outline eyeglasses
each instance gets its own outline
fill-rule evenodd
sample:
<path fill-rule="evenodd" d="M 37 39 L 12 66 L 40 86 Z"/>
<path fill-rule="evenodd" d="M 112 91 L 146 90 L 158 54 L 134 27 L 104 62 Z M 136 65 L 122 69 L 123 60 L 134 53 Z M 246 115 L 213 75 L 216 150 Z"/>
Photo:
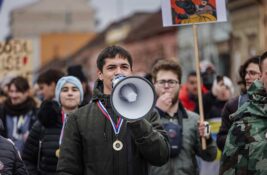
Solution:
<path fill-rule="evenodd" d="M 175 85 L 179 83 L 179 81 L 175 80 L 170 80 L 172 79 L 168 80 L 159 80 L 155 82 L 161 87 L 165 87 L 166 82 L 169 87 L 172 87 L 177 86 Z"/>
<path fill-rule="evenodd" d="M 251 76 L 255 76 L 260 74 L 261 73 L 251 70 L 247 71 L 245 71 L 245 77 L 246 75 Z"/>

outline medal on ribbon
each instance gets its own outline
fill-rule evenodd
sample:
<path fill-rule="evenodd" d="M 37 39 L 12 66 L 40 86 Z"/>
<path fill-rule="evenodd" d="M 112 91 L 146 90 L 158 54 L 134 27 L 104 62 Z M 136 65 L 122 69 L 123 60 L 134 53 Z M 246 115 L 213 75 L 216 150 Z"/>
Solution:
<path fill-rule="evenodd" d="M 119 151 L 123 149 L 123 145 L 122 140 L 121 142 L 118 138 L 118 135 L 121 129 L 122 124 L 124 120 L 120 117 L 119 118 L 117 124 L 115 124 L 115 123 L 112 119 L 108 112 L 101 102 L 102 101 L 98 101 L 97 104 L 99 108 L 104 115 L 110 122 L 114 131 L 115 135 L 116 135 L 116 139 L 113 143 L 113 148 L 115 151 Z"/>

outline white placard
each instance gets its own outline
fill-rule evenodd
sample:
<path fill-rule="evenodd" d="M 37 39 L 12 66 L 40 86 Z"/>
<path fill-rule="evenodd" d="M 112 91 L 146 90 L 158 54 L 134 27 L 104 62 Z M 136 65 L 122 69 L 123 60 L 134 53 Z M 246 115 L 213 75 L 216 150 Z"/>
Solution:
<path fill-rule="evenodd" d="M 206 23 L 223 22 L 227 21 L 226 12 L 226 7 L 225 0 L 193 0 L 189 1 L 181 0 L 162 0 L 162 12 L 163 26 L 177 26 L 181 25 L 200 24 Z"/>

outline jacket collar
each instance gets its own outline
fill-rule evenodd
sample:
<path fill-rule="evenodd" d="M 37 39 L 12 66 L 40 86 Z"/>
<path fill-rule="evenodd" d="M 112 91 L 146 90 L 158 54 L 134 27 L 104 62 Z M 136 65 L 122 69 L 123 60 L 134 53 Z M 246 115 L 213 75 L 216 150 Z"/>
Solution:
<path fill-rule="evenodd" d="M 176 113 L 173 115 L 177 115 L 178 114 L 182 116 L 182 118 L 188 118 L 188 115 L 185 109 L 181 103 L 178 103 L 178 109 Z M 156 108 L 158 111 L 161 117 L 163 116 L 170 115 L 168 114 L 160 109 L 161 108 L 156 107 Z"/>

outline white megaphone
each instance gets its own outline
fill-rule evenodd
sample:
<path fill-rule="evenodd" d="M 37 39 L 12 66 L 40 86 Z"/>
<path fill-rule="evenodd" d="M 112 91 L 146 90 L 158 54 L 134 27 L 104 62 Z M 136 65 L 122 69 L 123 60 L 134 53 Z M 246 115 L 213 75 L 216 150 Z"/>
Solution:
<path fill-rule="evenodd" d="M 156 98 L 155 91 L 152 84 L 147 80 L 141 77 L 136 76 L 132 76 L 126 77 L 122 75 L 118 75 L 113 78 L 112 84 L 113 88 L 111 95 L 111 104 L 114 111 L 120 116 L 128 120 L 137 120 L 143 117 L 148 113 L 154 108 Z"/>

